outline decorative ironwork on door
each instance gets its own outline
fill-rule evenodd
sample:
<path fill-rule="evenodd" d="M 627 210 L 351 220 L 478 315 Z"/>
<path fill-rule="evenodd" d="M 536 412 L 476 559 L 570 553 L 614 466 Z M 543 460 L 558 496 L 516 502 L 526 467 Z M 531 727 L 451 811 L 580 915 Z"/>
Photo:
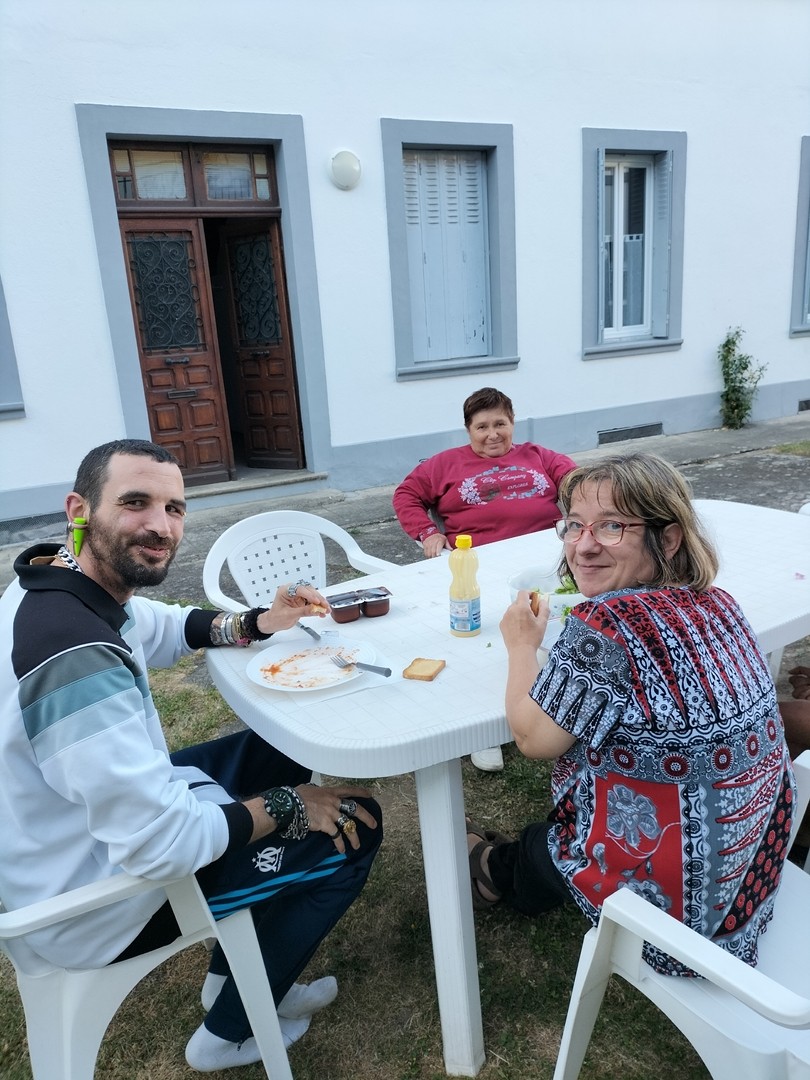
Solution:
<path fill-rule="evenodd" d="M 231 276 L 238 341 L 240 346 L 266 344 L 279 344 L 282 339 L 282 331 L 275 274 L 271 248 L 267 237 L 262 234 L 234 239 L 230 246 Z"/>
<path fill-rule="evenodd" d="M 205 345 L 204 325 L 200 310 L 193 246 L 187 233 L 174 235 L 167 233 L 159 236 L 130 236 L 127 240 L 141 341 L 144 348 L 162 350 L 174 347 L 188 348 Z"/>

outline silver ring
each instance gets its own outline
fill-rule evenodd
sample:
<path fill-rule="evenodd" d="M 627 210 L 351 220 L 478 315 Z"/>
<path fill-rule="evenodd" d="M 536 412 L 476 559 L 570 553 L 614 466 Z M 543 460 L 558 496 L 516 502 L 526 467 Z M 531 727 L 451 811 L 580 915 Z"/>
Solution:
<path fill-rule="evenodd" d="M 340 802 L 339 808 L 342 813 L 353 817 L 357 811 L 357 804 L 355 800 L 351 799 L 348 799 Z"/>
<path fill-rule="evenodd" d="M 287 588 L 287 594 L 290 598 L 294 598 L 298 587 L 301 586 L 309 587 L 312 583 L 301 578 L 300 580 L 294 583 L 290 583 Z"/>
<path fill-rule="evenodd" d="M 344 814 L 340 814 L 342 815 L 337 819 L 336 824 L 338 830 L 342 831 L 348 824 L 351 819 Z"/>

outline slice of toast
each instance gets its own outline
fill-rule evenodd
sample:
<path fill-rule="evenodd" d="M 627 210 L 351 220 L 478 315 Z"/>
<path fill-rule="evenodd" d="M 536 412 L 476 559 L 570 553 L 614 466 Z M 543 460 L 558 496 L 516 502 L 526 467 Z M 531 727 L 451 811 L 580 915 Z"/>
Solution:
<path fill-rule="evenodd" d="M 413 660 L 403 671 L 403 677 L 410 679 L 422 681 L 432 681 L 447 664 L 444 660 L 431 659 L 419 657 Z"/>

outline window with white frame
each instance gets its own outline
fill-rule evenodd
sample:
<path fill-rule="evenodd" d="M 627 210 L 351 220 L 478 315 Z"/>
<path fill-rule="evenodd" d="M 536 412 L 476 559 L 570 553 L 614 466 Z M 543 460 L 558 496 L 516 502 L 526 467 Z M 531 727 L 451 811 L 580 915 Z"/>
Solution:
<path fill-rule="evenodd" d="M 810 334 L 810 136 L 801 139 L 801 148 L 797 216 L 790 331 L 791 335 Z"/>
<path fill-rule="evenodd" d="M 463 124 L 382 119 L 382 127 L 389 239 L 397 378 L 406 379 L 510 368 L 517 365 L 514 204 L 512 133 L 510 125 Z"/>
<path fill-rule="evenodd" d="M 583 343 L 584 355 L 621 351 L 643 351 L 680 345 L 683 247 L 686 137 L 684 133 L 584 129 L 583 134 Z"/>
<path fill-rule="evenodd" d="M 604 170 L 602 240 L 602 309 L 600 314 L 605 340 L 630 336 L 649 336 L 651 323 L 650 310 L 651 286 L 651 219 L 653 167 L 652 162 L 643 158 L 626 158 L 605 158 Z"/>

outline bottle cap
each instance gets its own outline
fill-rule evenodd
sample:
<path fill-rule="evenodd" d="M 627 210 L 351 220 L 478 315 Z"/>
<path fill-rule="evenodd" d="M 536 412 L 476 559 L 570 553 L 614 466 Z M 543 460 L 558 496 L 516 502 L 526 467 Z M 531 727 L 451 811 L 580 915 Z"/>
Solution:
<path fill-rule="evenodd" d="M 468 534 L 460 534 L 456 536 L 455 547 L 461 549 L 468 549 L 472 547 L 472 537 Z"/>

